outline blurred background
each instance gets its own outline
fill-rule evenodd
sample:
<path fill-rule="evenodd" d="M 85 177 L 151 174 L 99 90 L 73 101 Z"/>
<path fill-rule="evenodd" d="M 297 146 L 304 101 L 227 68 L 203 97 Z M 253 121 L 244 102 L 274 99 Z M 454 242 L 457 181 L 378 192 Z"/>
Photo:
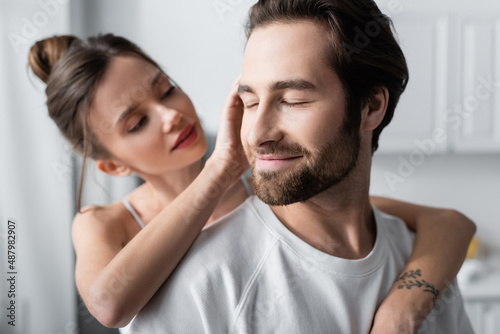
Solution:
<path fill-rule="evenodd" d="M 181 1 L 137 0 L 0 0 L 0 170 L 0 266 L 2 270 L 0 284 L 0 333 L 112 333 L 116 331 L 103 328 L 88 312 L 77 295 L 74 280 L 74 253 L 71 240 L 71 222 L 76 210 L 75 199 L 81 162 L 64 141 L 47 113 L 45 105 L 44 85 L 27 70 L 28 50 L 35 41 L 56 34 L 74 34 L 81 37 L 110 32 L 129 38 L 149 53 L 190 96 L 212 142 L 217 132 L 219 116 L 232 82 L 239 74 L 245 42 L 244 27 L 245 17 L 254 0 L 203 0 Z M 382 134 L 379 151 L 375 154 L 372 175 L 371 193 L 428 205 L 455 208 L 470 217 L 478 225 L 477 238 L 459 277 L 468 312 L 477 333 L 498 333 L 500 329 L 500 152 L 500 2 L 496 0 L 440 0 L 378 0 L 381 10 L 392 18 L 410 68 L 410 82 L 396 111 L 394 121 Z M 136 177 L 110 178 L 90 166 L 84 191 L 83 204 L 105 204 L 124 196 L 141 182 Z M 9 290 L 7 252 L 8 225 L 16 227 L 16 327 L 8 325 Z M 368 40 L 373 32 L 367 29 L 359 37 Z"/>

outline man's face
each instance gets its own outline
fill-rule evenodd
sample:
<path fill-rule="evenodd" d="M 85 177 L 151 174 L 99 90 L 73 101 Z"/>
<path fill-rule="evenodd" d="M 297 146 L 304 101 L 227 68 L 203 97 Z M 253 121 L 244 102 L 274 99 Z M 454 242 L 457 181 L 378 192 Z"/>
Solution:
<path fill-rule="evenodd" d="M 286 205 L 301 201 L 305 201 L 342 181 L 356 165 L 360 145 L 359 128 L 345 127 L 346 101 L 341 81 L 328 62 L 327 31 L 322 25 L 309 21 L 302 21 L 294 23 L 277 23 L 254 30 L 248 42 L 245 52 L 239 91 L 245 107 L 241 135 L 242 142 L 253 172 L 257 196 L 269 205 Z"/>

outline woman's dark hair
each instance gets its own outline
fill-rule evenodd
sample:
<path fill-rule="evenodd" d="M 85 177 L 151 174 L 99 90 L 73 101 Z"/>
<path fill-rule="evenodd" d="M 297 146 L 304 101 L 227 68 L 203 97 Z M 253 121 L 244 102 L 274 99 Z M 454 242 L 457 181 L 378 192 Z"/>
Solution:
<path fill-rule="evenodd" d="M 349 125 L 359 127 L 361 119 L 361 110 L 377 90 L 382 87 L 386 87 L 389 92 L 389 100 L 387 110 L 384 118 L 380 125 L 373 131 L 372 144 L 372 153 L 378 148 L 378 141 L 381 131 L 391 120 L 400 96 L 405 89 L 409 78 L 408 70 L 405 58 L 391 30 L 392 22 L 386 15 L 382 14 L 373 0 L 260 0 L 250 9 L 247 33 L 248 39 L 256 28 L 262 27 L 276 22 L 289 23 L 304 20 L 310 20 L 326 26 L 330 34 L 324 37 L 329 41 L 331 65 L 339 76 L 344 86 L 347 106 L 347 121 Z"/>
<path fill-rule="evenodd" d="M 87 158 L 101 159 L 111 157 L 99 141 L 96 132 L 89 127 L 89 110 L 95 95 L 98 84 L 114 58 L 121 55 L 135 56 L 158 68 L 160 67 L 135 44 L 124 38 L 110 34 L 89 38 L 86 42 L 72 35 L 56 36 L 38 41 L 32 47 L 29 54 L 29 65 L 33 71 L 46 85 L 47 104 L 49 115 L 57 125 L 62 134 L 71 144 L 74 150 L 83 155 L 83 163 L 77 199 L 77 208 L 80 213 L 83 180 Z"/>

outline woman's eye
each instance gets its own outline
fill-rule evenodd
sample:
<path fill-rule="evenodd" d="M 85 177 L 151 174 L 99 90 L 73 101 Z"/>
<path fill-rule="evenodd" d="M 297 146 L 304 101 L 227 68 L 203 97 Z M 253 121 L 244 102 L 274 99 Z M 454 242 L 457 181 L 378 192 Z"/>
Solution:
<path fill-rule="evenodd" d="M 139 121 L 133 128 L 128 131 L 130 133 L 136 132 L 138 130 L 142 127 L 145 122 L 146 122 L 147 118 L 146 116 L 143 116 Z"/>
<path fill-rule="evenodd" d="M 165 93 L 164 92 L 161 98 L 162 99 L 163 99 L 170 95 L 175 88 L 175 86 L 171 86 Z"/>

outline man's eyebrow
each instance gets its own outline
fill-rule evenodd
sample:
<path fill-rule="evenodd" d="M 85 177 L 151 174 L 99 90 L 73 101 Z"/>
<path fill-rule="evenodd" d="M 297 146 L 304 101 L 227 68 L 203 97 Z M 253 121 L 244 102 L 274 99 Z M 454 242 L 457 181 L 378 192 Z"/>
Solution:
<path fill-rule="evenodd" d="M 279 81 L 275 82 L 270 85 L 270 91 L 275 91 L 288 89 L 299 90 L 317 91 L 318 89 L 314 84 L 310 82 L 303 79 L 294 79 L 296 80 L 291 80 Z M 250 93 L 254 94 L 254 90 L 250 86 L 246 85 L 240 85 L 238 88 L 238 93 Z"/>
<path fill-rule="evenodd" d="M 314 91 L 318 90 L 316 86 L 312 83 L 303 79 L 295 79 L 297 80 L 293 80 L 279 81 L 275 82 L 270 86 L 270 90 L 273 91 L 289 89 L 300 90 L 305 90 Z"/>

